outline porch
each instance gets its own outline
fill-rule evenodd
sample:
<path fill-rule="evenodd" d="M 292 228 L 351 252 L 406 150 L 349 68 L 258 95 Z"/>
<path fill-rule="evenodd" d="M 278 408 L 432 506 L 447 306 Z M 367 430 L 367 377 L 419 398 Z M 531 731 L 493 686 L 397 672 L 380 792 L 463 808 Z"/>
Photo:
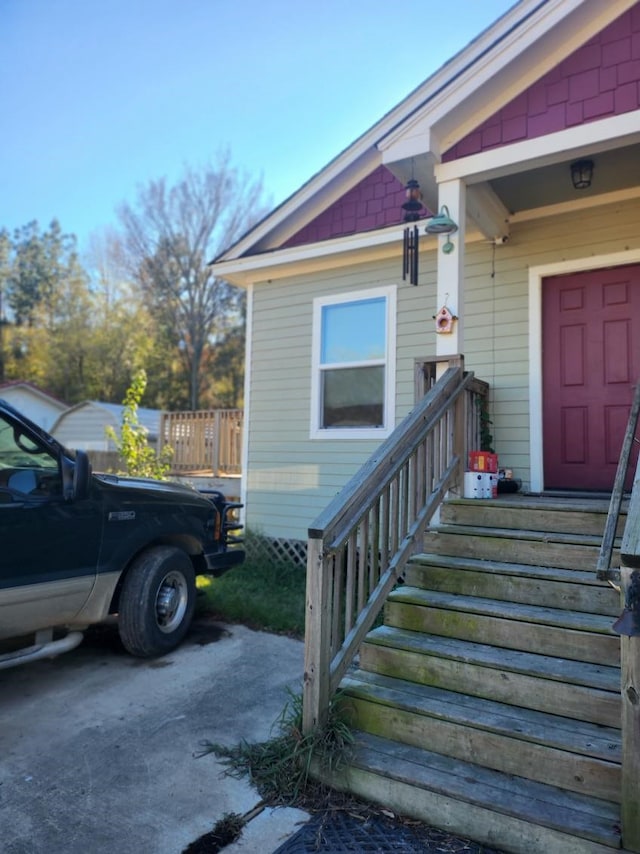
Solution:
<path fill-rule="evenodd" d="M 334 785 L 441 828 L 508 851 L 595 854 L 617 850 L 640 851 L 640 768 L 638 754 L 638 638 L 615 635 L 612 626 L 621 609 L 619 592 L 602 576 L 628 558 L 636 540 L 625 532 L 626 518 L 636 518 L 637 495 L 615 507 L 602 498 L 512 495 L 486 501 L 460 497 L 466 449 L 479 447 L 479 401 L 487 389 L 459 366 L 450 367 L 398 429 L 309 530 L 304 723 L 308 729 L 322 720 L 331 698 L 340 689 L 357 740 L 354 754 L 338 773 L 317 767 L 316 773 Z"/>

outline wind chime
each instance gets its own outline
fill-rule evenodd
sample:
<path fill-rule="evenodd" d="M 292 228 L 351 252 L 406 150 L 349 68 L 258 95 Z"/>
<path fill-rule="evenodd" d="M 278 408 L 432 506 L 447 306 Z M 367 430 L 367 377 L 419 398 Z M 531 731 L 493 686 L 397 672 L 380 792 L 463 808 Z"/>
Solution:
<path fill-rule="evenodd" d="M 418 285 L 418 256 L 419 238 L 418 225 L 408 226 L 404 229 L 403 244 L 403 280 L 409 279 L 410 285 Z M 406 200 L 401 206 L 405 212 L 404 219 L 405 223 L 415 222 L 419 219 L 421 210 L 423 206 L 419 183 L 412 177 L 407 183 L 405 190 Z"/>

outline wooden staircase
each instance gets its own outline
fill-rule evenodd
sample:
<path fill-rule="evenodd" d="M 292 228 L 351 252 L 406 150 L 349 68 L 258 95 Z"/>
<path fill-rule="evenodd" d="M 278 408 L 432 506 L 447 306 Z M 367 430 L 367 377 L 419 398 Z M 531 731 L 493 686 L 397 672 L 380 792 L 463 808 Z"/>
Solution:
<path fill-rule="evenodd" d="M 403 583 L 392 592 L 385 607 L 384 624 L 370 632 L 361 647 L 358 665 L 342 681 L 356 736 L 356 748 L 347 768 L 325 777 L 333 785 L 450 831 L 505 851 L 526 854 L 595 854 L 620 850 L 621 749 L 620 644 L 611 627 L 621 608 L 619 595 L 610 585 L 596 580 L 595 568 L 607 512 L 606 501 L 512 497 L 490 501 L 454 500 L 442 505 L 440 522 L 425 535 L 425 552 L 411 560 Z M 622 514 L 617 531 L 621 534 L 625 519 Z"/>

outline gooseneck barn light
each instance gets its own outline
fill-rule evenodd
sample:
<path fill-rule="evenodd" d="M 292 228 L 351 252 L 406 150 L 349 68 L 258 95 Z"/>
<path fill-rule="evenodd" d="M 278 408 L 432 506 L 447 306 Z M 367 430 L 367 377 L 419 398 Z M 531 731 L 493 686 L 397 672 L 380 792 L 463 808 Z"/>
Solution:
<path fill-rule="evenodd" d="M 443 205 L 440 210 L 440 213 L 430 219 L 425 228 L 427 234 L 441 235 L 440 234 L 450 235 L 458 230 L 458 225 L 451 219 L 447 206 Z M 452 241 L 448 239 L 441 249 L 446 254 L 450 254 L 455 248 Z"/>

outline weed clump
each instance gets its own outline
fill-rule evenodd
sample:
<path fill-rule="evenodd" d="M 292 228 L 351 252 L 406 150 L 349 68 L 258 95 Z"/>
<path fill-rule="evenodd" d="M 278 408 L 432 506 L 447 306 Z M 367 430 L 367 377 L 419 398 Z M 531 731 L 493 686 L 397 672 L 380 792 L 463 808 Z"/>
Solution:
<path fill-rule="evenodd" d="M 242 742 L 230 748 L 216 743 L 205 742 L 203 753 L 214 753 L 225 765 L 227 774 L 236 778 L 248 777 L 259 793 L 264 802 L 271 806 L 295 806 L 314 810 L 327 797 L 328 789 L 312 777 L 312 768 L 315 763 L 326 770 L 337 770 L 347 759 L 353 740 L 352 732 L 346 720 L 346 700 L 340 692 L 333 698 L 325 725 L 305 734 L 302 730 L 302 696 L 289 692 L 289 699 L 274 726 L 278 732 L 273 738 L 261 743 Z"/>

